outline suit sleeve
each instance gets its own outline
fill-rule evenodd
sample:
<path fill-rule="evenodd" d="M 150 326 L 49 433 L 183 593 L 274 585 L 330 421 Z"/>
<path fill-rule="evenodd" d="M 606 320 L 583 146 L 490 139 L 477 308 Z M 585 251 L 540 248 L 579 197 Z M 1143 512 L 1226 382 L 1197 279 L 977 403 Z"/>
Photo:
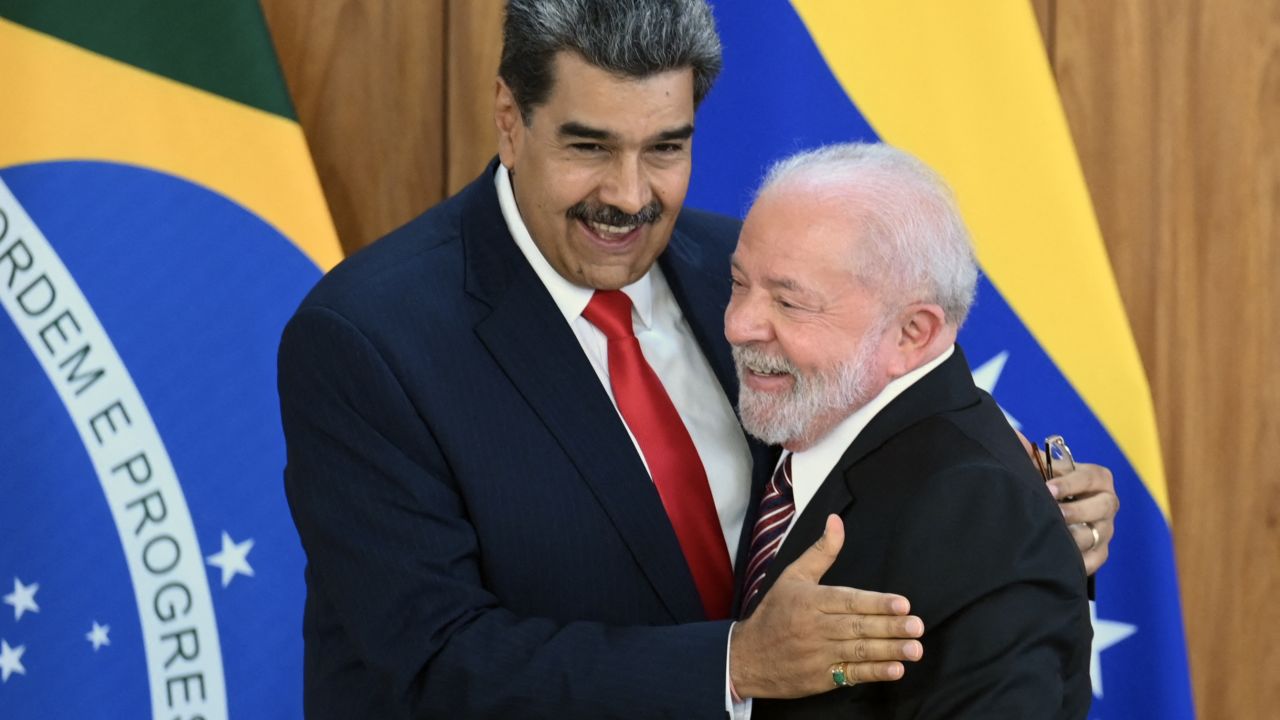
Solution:
<path fill-rule="evenodd" d="M 981 466 L 955 469 L 935 478 L 898 529 L 890 566 L 904 569 L 891 588 L 913 599 L 913 610 L 926 621 L 925 656 L 919 664 L 909 666 L 900 687 L 892 688 L 900 700 L 898 717 L 927 718 L 1047 718 L 1064 716 L 1064 709 L 1088 703 L 1088 640 L 1090 636 L 1083 565 L 1048 495 L 1036 497 L 1040 489 L 997 467 Z"/>
<path fill-rule="evenodd" d="M 723 718 L 727 621 L 671 626 L 622 627 L 515 616 L 486 590 L 477 538 L 456 480 L 432 435 L 430 421 L 420 415 L 375 347 L 359 329 L 330 309 L 312 306 L 301 309 L 285 330 L 279 354 L 279 391 L 287 446 L 286 491 L 308 560 L 308 593 L 326 606 L 330 627 L 315 627 L 308 617 L 307 642 L 338 633 L 406 716 L 487 718 L 552 717 L 562 718 L 639 717 Z M 583 568 L 584 582 L 590 582 L 590 568 Z"/>

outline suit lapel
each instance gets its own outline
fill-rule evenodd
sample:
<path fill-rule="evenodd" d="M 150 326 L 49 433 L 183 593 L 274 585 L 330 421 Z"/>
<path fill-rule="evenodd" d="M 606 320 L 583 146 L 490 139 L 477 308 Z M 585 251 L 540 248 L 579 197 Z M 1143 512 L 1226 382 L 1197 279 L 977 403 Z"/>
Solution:
<path fill-rule="evenodd" d="M 476 334 L 562 448 L 618 530 L 642 570 L 676 621 L 685 622 L 705 619 L 699 596 L 659 497 L 622 422 L 564 317 L 509 235 L 491 181 L 497 165 L 493 164 L 469 190 L 463 213 L 463 238 L 467 269 L 466 291 L 492 309 L 476 326 Z"/>
<path fill-rule="evenodd" d="M 794 524 L 771 565 L 771 570 L 762 585 L 760 597 L 766 593 L 782 570 L 796 560 L 823 532 L 826 518 L 831 512 L 842 516 L 857 502 L 857 484 L 868 480 L 858 474 L 858 464 L 895 435 L 922 420 L 940 413 L 969 406 L 981 400 L 964 356 L 958 344 L 953 355 L 906 390 L 880 411 L 855 439 L 825 479 Z M 894 478 L 880 478 L 872 480 L 892 482 Z"/>
<path fill-rule="evenodd" d="M 724 313 L 730 293 L 729 275 L 717 276 L 710 268 L 719 266 L 728 267 L 727 261 L 716 263 L 704 257 L 705 248 L 677 228 L 665 252 L 659 258 L 659 266 L 697 341 L 731 403 L 736 405 L 738 386 L 730 351 L 723 330 Z"/>

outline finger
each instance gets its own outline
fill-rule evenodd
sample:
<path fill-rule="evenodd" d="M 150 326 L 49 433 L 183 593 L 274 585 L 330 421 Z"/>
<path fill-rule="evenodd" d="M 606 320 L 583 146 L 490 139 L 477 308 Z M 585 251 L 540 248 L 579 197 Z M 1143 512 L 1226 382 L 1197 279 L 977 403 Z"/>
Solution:
<path fill-rule="evenodd" d="M 1106 493 L 1114 495 L 1114 483 L 1112 475 L 1106 468 L 1098 465 L 1079 463 L 1075 470 L 1070 472 L 1058 473 L 1059 466 L 1055 464 L 1055 477 L 1047 483 L 1055 498 L 1062 498 L 1097 493 Z"/>
<path fill-rule="evenodd" d="M 853 683 L 893 681 L 902 678 L 906 669 L 901 662 L 858 663 L 853 662 L 848 662 L 845 667 L 846 677 Z"/>
<path fill-rule="evenodd" d="M 917 640 L 885 640 L 863 639 L 840 643 L 837 650 L 837 656 L 842 660 L 852 663 L 911 662 L 919 660 L 923 655 L 923 644 Z"/>
<path fill-rule="evenodd" d="M 922 620 L 915 616 L 898 616 L 857 614 L 853 615 L 831 614 L 823 617 L 819 622 L 819 631 L 822 637 L 830 640 L 871 639 L 905 639 L 918 638 L 923 635 L 924 627 Z"/>
<path fill-rule="evenodd" d="M 1091 551 L 1084 553 L 1083 557 L 1087 575 L 1093 575 L 1106 561 L 1109 555 L 1109 544 L 1103 541 L 1098 547 Z"/>
<path fill-rule="evenodd" d="M 821 612 L 840 615 L 866 615 L 899 616 L 906 615 L 910 610 L 910 604 L 906 597 L 899 595 L 862 590 L 854 588 L 821 586 L 814 589 L 814 606 Z"/>
<path fill-rule="evenodd" d="M 1084 524 L 1072 524 L 1068 526 L 1074 541 L 1079 551 L 1083 554 L 1095 549 L 1094 536 L 1090 527 Z M 1099 533 L 1099 546 L 1101 543 L 1101 533 Z"/>
<path fill-rule="evenodd" d="M 844 539 L 843 523 L 838 516 L 831 514 L 827 518 L 823 535 L 798 558 L 785 569 L 779 579 L 791 577 L 817 583 L 832 565 L 842 547 Z"/>
<path fill-rule="evenodd" d="M 1110 524 L 1114 519 L 1118 502 L 1115 495 L 1102 493 L 1082 496 L 1076 496 L 1072 501 L 1059 503 L 1059 508 L 1068 524 L 1091 523 L 1098 525 L 1105 523 Z"/>

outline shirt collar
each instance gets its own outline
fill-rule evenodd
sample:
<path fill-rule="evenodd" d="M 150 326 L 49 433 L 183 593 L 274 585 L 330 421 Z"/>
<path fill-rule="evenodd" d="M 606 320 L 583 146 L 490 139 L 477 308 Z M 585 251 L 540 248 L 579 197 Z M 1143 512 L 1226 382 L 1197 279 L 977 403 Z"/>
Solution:
<path fill-rule="evenodd" d="M 797 515 L 801 512 L 846 451 L 876 415 L 901 394 L 935 368 L 942 364 L 955 352 L 954 343 L 937 357 L 917 368 L 889 382 L 878 395 L 848 416 L 811 447 L 793 454 L 792 461 L 793 489 Z"/>
<path fill-rule="evenodd" d="M 524 223 L 515 199 L 509 171 L 500 163 L 495 174 L 495 185 L 503 218 L 512 237 L 530 265 L 551 295 L 567 322 L 571 323 L 580 316 L 594 294 L 594 289 L 577 285 L 566 279 L 555 270 L 540 251 Z M 651 328 L 653 323 L 653 290 L 651 278 L 653 267 L 640 278 L 621 290 L 631 298 L 636 317 L 645 329 Z"/>

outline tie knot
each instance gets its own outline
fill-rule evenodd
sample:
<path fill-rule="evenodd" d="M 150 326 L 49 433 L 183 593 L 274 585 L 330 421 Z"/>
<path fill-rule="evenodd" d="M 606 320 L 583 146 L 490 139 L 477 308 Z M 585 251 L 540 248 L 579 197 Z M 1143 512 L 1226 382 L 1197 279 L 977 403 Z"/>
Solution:
<path fill-rule="evenodd" d="M 582 314 L 589 322 L 603 332 L 610 341 L 635 337 L 632 321 L 632 302 L 624 292 L 617 290 L 597 290 Z"/>

